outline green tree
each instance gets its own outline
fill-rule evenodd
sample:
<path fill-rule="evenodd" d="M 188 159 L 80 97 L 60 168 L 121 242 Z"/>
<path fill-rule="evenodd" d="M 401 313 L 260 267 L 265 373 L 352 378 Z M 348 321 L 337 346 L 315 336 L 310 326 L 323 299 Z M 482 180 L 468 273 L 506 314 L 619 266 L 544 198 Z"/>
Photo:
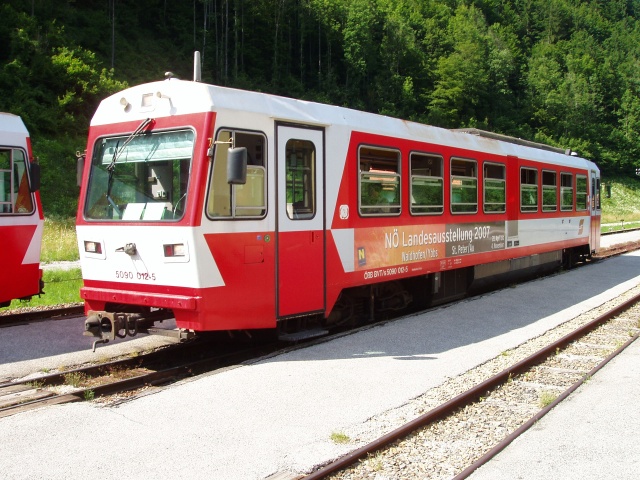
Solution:
<path fill-rule="evenodd" d="M 489 51 L 487 39 L 487 26 L 481 11 L 472 6 L 461 5 L 456 11 L 450 22 L 447 34 L 451 49 L 449 53 L 439 59 L 436 71 L 435 87 L 430 102 L 430 121 L 438 125 L 449 127 L 483 125 L 487 111 L 487 95 L 490 79 L 487 60 Z"/>

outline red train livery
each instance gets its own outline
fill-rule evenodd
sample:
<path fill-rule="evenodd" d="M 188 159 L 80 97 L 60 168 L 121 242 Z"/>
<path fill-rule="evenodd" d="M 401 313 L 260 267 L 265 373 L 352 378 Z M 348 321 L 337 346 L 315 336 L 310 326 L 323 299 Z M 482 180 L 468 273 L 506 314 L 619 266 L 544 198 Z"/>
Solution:
<path fill-rule="evenodd" d="M 84 284 L 81 293 L 88 316 L 85 333 L 104 341 L 142 331 L 155 321 L 174 317 L 181 332 L 280 328 L 285 333 L 315 322 L 322 326 L 345 323 L 414 305 L 428 305 L 455 298 L 484 283 L 522 273 L 569 264 L 598 250 L 600 218 L 600 175 L 597 165 L 570 152 L 477 130 L 448 130 L 333 106 L 169 78 L 164 81 L 135 86 L 103 100 L 91 122 L 77 220 L 77 230 Z"/>
<path fill-rule="evenodd" d="M 42 293 L 42 272 L 40 268 L 40 254 L 44 223 L 39 193 L 39 165 L 33 162 L 29 133 L 20 117 L 9 113 L 0 113 L 0 264 L 4 270 L 0 280 L 0 307 L 6 307 L 15 299 L 28 299 L 35 295 Z"/>

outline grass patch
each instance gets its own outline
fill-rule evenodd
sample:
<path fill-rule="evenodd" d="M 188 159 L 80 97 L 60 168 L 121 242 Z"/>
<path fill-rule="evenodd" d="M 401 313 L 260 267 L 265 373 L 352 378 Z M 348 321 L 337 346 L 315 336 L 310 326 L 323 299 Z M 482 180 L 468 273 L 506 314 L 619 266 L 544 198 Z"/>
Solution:
<path fill-rule="evenodd" d="M 78 388 L 82 386 L 86 383 L 88 379 L 87 375 L 81 372 L 72 372 L 63 375 L 65 380 L 65 384 Z"/>
<path fill-rule="evenodd" d="M 79 256 L 75 226 L 75 218 L 66 218 L 51 216 L 45 218 L 41 255 L 41 262 L 45 263 L 61 261 L 74 261 L 79 260 Z"/>
<path fill-rule="evenodd" d="M 82 285 L 82 281 L 81 270 L 78 268 L 67 270 L 53 269 L 43 270 L 44 290 L 45 294 L 40 296 L 34 296 L 30 301 L 13 300 L 9 306 L 4 308 L 0 308 L 0 312 L 8 310 L 14 310 L 22 308 L 38 307 L 50 305 L 59 305 L 77 303 L 81 302 L 79 291 Z"/>
<path fill-rule="evenodd" d="M 549 405 L 554 401 L 556 400 L 557 396 L 555 393 L 547 391 L 543 391 L 540 395 L 539 400 L 539 405 L 543 408 Z"/>
<path fill-rule="evenodd" d="M 602 224 L 624 222 L 625 229 L 632 228 L 640 226 L 640 179 L 636 177 L 614 176 L 602 177 L 602 189 L 601 193 L 602 213 Z M 623 226 L 619 225 L 616 229 L 621 230 Z M 608 192 L 610 188 L 611 197 L 608 197 Z"/>
<path fill-rule="evenodd" d="M 330 437 L 333 442 L 337 444 L 345 444 L 349 442 L 350 440 L 349 436 L 343 433 L 339 432 L 333 432 Z"/>

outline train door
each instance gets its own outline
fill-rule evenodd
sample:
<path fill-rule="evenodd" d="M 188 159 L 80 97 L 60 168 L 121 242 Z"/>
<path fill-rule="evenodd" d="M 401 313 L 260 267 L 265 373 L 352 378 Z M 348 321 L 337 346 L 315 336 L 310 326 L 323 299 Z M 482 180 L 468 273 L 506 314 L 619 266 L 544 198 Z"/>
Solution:
<path fill-rule="evenodd" d="M 591 241 L 591 251 L 597 251 L 600 246 L 600 212 L 601 208 L 600 203 L 600 188 L 601 190 L 599 172 L 592 170 L 591 173 L 591 202 L 590 200 L 591 229 L 590 235 Z"/>
<path fill-rule="evenodd" d="M 324 195 L 324 131 L 320 129 L 304 128 L 282 125 L 278 125 L 276 133 L 277 157 L 277 311 L 279 317 L 323 311 L 325 300 Z"/>

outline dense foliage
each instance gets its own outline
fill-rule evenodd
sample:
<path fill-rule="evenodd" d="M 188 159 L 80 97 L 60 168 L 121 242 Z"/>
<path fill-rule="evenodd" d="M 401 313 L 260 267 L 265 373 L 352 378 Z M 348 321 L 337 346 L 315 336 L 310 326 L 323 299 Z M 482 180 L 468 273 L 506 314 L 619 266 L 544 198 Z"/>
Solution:
<path fill-rule="evenodd" d="M 66 214 L 75 209 L 75 150 L 82 149 L 90 116 L 101 98 L 128 85 L 161 78 L 167 69 L 186 79 L 192 76 L 192 51 L 203 52 L 203 81 L 337 104 L 447 127 L 476 127 L 569 148 L 598 162 L 603 170 L 634 173 L 640 151 L 640 0 L 194 0 L 185 3 L 162 0 L 71 0 L 52 2 L 45 0 L 7 0 L 0 9 L 0 110 L 21 114 L 32 134 L 35 152 L 43 165 L 43 196 L 47 212 Z"/>

